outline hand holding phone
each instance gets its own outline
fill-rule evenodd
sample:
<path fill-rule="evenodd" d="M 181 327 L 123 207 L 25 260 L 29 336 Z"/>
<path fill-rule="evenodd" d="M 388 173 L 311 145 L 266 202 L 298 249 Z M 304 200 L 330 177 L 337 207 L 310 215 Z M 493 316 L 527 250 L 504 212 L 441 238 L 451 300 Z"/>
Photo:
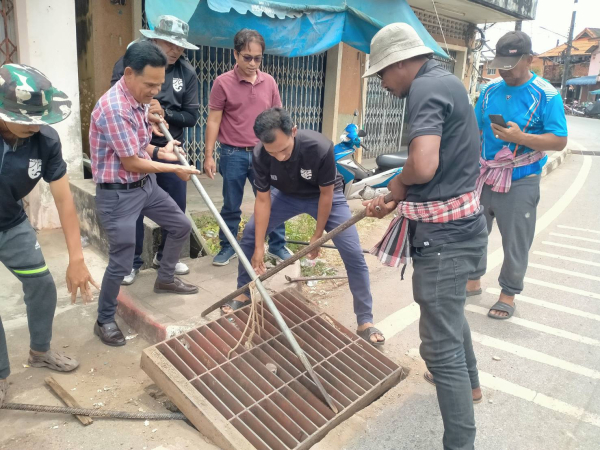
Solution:
<path fill-rule="evenodd" d="M 502 115 L 496 114 L 490 114 L 489 116 L 491 123 L 495 124 L 504 128 L 508 128 L 508 126 L 505 121 Z"/>

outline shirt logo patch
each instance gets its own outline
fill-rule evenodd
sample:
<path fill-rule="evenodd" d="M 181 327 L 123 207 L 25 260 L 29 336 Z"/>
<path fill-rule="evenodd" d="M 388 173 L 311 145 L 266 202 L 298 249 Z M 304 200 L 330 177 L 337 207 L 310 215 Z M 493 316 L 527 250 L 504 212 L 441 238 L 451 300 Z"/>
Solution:
<path fill-rule="evenodd" d="M 277 181 L 277 175 L 271 175 L 271 179 L 275 181 Z"/>
<path fill-rule="evenodd" d="M 300 172 L 301 175 L 304 179 L 309 180 L 312 178 L 312 170 L 308 169 L 302 169 L 301 167 Z"/>
<path fill-rule="evenodd" d="M 173 78 L 173 87 L 176 92 L 180 92 L 182 90 L 183 86 L 183 82 L 181 78 Z"/>
<path fill-rule="evenodd" d="M 41 247 L 38 241 L 37 240 L 34 248 L 36 250 L 37 250 L 41 248 Z"/>
<path fill-rule="evenodd" d="M 510 100 L 511 99 L 511 95 L 507 95 L 506 98 L 506 100 Z"/>
<path fill-rule="evenodd" d="M 40 159 L 30 159 L 29 163 L 28 174 L 31 179 L 36 179 L 40 176 L 41 172 L 42 164 L 42 160 Z"/>

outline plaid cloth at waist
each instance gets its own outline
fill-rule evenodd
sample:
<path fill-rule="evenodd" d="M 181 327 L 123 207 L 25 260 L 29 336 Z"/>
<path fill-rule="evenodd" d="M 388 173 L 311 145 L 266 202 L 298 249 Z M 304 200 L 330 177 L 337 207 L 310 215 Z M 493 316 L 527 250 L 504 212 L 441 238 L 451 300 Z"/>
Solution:
<path fill-rule="evenodd" d="M 431 223 L 445 223 L 472 216 L 479 211 L 480 206 L 478 193 L 474 191 L 443 201 L 436 201 L 420 203 L 403 201 L 399 203 L 397 208 L 398 214 L 392 221 L 380 242 L 371 249 L 370 253 L 376 256 L 385 265 L 397 268 L 400 264 L 404 264 L 401 274 L 403 278 L 406 265 L 411 263 L 410 251 L 411 247 L 410 243 L 409 220 Z"/>
<path fill-rule="evenodd" d="M 513 168 L 529 165 L 538 161 L 545 157 L 545 152 L 537 151 L 526 153 L 516 157 L 506 145 L 496 154 L 494 160 L 486 160 L 480 157 L 480 174 L 476 183 L 476 191 L 480 196 L 484 184 L 491 185 L 494 192 L 507 193 L 510 189 L 512 181 Z"/>

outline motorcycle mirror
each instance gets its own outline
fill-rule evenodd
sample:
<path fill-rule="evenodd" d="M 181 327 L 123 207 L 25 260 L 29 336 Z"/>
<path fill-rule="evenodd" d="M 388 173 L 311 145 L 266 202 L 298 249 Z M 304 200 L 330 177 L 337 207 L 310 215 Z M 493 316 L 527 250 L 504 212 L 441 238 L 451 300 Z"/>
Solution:
<path fill-rule="evenodd" d="M 361 137 L 365 137 L 367 135 L 366 131 L 361 129 L 361 130 L 358 131 L 358 136 Z"/>

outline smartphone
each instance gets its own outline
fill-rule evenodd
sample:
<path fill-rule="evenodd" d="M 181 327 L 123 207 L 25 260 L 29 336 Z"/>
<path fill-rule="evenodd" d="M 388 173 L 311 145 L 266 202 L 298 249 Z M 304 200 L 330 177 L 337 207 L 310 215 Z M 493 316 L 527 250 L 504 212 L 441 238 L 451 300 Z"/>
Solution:
<path fill-rule="evenodd" d="M 502 115 L 494 114 L 490 114 L 489 116 L 491 123 L 495 124 L 504 128 L 508 128 L 508 127 Z"/>

